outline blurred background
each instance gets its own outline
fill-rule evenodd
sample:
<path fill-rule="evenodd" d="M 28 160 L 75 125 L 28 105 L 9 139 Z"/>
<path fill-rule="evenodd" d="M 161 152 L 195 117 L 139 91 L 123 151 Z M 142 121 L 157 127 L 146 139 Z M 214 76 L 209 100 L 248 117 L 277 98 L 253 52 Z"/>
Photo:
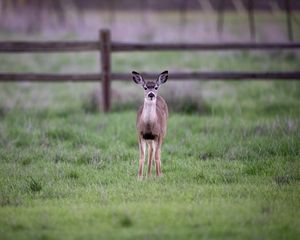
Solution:
<path fill-rule="evenodd" d="M 98 37 L 98 30 L 102 28 L 109 28 L 112 32 L 113 40 L 122 41 L 145 41 L 150 42 L 175 41 L 196 42 L 203 41 L 234 40 L 246 41 L 250 39 L 249 24 L 249 10 L 254 16 L 255 39 L 259 41 L 282 41 L 287 39 L 286 11 L 290 11 L 293 28 L 299 28 L 299 16 L 300 2 L 296 0 L 188 0 L 168 0 L 164 1 L 136 0 L 104 0 L 100 1 L 92 0 L 67 0 L 63 1 L 55 0 L 1 0 L 0 5 L 1 16 L 0 21 L 0 30 L 8 33 L 41 34 L 45 37 L 57 39 L 57 33 L 67 36 L 74 34 L 75 38 L 86 39 L 94 39 Z M 6 37 L 2 33 L 1 40 Z M 295 32 L 296 36 L 299 37 L 299 33 Z"/>
<path fill-rule="evenodd" d="M 58 41 L 95 40 L 99 39 L 99 30 L 105 28 L 111 30 L 112 41 L 123 42 L 185 43 L 226 42 L 290 42 L 299 40 L 300 36 L 300 2 L 296 0 L 186 0 L 168 0 L 164 1 L 136 0 L 113 0 L 107 1 L 85 0 L 67 0 L 63 1 L 55 0 L 0 0 L 0 40 L 34 40 L 43 41 L 49 40 Z M 212 71 L 286 71 L 299 69 L 299 51 L 251 51 L 181 52 L 132 52 L 114 53 L 112 59 L 112 72 L 122 72 L 129 73 L 133 70 L 159 72 L 167 69 L 171 72 L 179 70 Z M 21 54 L 0 54 L 0 71 L 5 72 L 66 73 L 100 73 L 100 58 L 98 52 L 79 52 L 81 53 Z M 171 82 L 167 90 L 162 89 L 163 93 L 176 109 L 179 105 L 190 106 L 193 112 L 205 108 L 203 98 L 210 103 L 211 97 L 221 94 L 228 85 L 223 82 L 215 83 L 203 83 L 192 81 Z M 112 100 L 114 109 L 134 109 L 140 102 L 142 92 L 131 84 L 114 82 Z M 74 104 L 73 96 L 77 96 L 78 100 L 85 110 L 90 109 L 98 110 L 98 105 L 101 100 L 100 84 L 95 83 L 81 84 L 74 84 L 68 83 L 72 93 L 76 92 L 79 94 L 67 95 Z M 49 96 L 54 95 L 51 89 L 57 85 L 51 83 L 49 88 L 45 88 L 37 84 L 31 83 L 25 83 L 33 89 L 38 88 L 37 92 L 47 91 Z M 44 99 L 40 101 L 33 101 L 36 105 L 48 103 L 53 107 L 49 100 Z M 3 101 L 7 101 L 5 92 L 1 93 Z M 212 90 L 211 85 L 220 85 Z"/>

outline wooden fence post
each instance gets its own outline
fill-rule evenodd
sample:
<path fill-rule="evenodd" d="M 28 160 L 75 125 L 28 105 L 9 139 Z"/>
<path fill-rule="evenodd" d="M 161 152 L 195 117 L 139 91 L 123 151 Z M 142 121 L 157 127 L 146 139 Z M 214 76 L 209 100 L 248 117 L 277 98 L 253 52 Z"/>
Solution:
<path fill-rule="evenodd" d="M 249 30 L 250 32 L 251 40 L 254 41 L 256 40 L 256 32 L 255 28 L 254 11 L 253 0 L 248 0 L 248 4 L 247 8 L 248 12 Z"/>
<path fill-rule="evenodd" d="M 105 30 L 100 30 L 99 39 L 100 37 L 100 47 L 101 53 L 100 51 L 101 57 L 101 71 L 102 91 L 103 111 L 107 113 L 110 109 L 111 91 L 110 80 L 111 82 L 111 70 L 110 65 L 111 65 L 110 61 L 111 47 L 111 40 L 110 31 L 107 29 L 103 29 Z"/>
<path fill-rule="evenodd" d="M 219 0 L 218 5 L 218 10 L 217 8 L 218 13 L 217 28 L 219 40 L 223 39 L 222 38 L 224 22 L 224 14 L 225 0 Z"/>
<path fill-rule="evenodd" d="M 290 0 L 285 0 L 285 7 L 287 23 L 287 29 L 288 37 L 289 41 L 293 41 L 293 35 L 292 22 L 291 13 Z"/>

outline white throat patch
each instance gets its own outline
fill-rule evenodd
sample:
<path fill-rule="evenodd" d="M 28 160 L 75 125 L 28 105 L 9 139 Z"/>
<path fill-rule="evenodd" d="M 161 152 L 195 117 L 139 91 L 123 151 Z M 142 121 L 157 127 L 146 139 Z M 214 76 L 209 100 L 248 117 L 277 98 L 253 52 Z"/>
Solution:
<path fill-rule="evenodd" d="M 149 100 L 145 98 L 144 101 L 144 105 L 142 115 L 143 122 L 148 123 L 152 123 L 156 121 L 156 99 L 154 100 Z"/>

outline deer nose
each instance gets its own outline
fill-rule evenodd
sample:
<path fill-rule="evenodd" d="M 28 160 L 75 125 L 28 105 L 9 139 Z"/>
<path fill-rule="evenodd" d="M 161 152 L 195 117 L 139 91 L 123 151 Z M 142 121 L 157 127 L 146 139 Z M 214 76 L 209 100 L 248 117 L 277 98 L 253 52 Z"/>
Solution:
<path fill-rule="evenodd" d="M 152 97 L 153 99 L 155 95 L 151 92 L 148 94 L 148 96 L 152 101 Z"/>

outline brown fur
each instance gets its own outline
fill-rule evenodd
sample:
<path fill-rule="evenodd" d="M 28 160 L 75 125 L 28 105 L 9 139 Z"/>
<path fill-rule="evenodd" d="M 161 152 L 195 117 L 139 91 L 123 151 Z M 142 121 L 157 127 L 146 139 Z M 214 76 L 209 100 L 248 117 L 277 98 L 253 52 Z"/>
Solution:
<path fill-rule="evenodd" d="M 138 133 L 140 154 L 138 178 L 142 180 L 145 154 L 146 149 L 145 148 L 147 142 L 148 148 L 148 176 L 151 176 L 152 161 L 154 157 L 156 168 L 156 175 L 160 177 L 162 173 L 161 170 L 161 147 L 163 139 L 166 135 L 167 129 L 168 107 L 165 101 L 162 97 L 158 96 L 157 95 L 155 112 L 156 116 L 155 121 L 151 122 L 145 122 L 142 117 L 144 106 L 143 104 L 138 111 L 137 116 L 137 120 L 136 124 Z"/>
<path fill-rule="evenodd" d="M 156 172 L 156 176 L 161 176 L 161 146 L 164 138 L 166 134 L 167 128 L 168 108 L 166 103 L 162 97 L 157 96 L 157 91 L 159 86 L 167 81 L 168 77 L 168 72 L 167 70 L 158 75 L 157 81 L 149 81 L 145 82 L 142 76 L 138 72 L 132 71 L 133 81 L 137 84 L 141 85 L 144 89 L 144 103 L 139 109 L 137 114 L 136 125 L 138 133 L 139 148 L 140 154 L 139 162 L 138 179 L 142 180 L 143 174 L 143 169 L 145 158 L 146 149 L 146 145 L 148 145 L 148 176 L 151 176 L 151 170 L 153 158 L 155 160 Z"/>
<path fill-rule="evenodd" d="M 141 118 L 141 116 L 143 111 L 144 105 L 141 106 L 138 111 L 137 116 L 136 126 L 137 126 L 138 133 L 141 137 L 145 134 L 149 134 L 154 136 L 156 139 L 158 136 L 165 137 L 167 129 L 168 108 L 166 103 L 164 99 L 160 96 L 157 96 L 156 105 L 156 111 L 157 121 L 153 123 L 149 122 L 150 123 L 144 122 Z"/>

